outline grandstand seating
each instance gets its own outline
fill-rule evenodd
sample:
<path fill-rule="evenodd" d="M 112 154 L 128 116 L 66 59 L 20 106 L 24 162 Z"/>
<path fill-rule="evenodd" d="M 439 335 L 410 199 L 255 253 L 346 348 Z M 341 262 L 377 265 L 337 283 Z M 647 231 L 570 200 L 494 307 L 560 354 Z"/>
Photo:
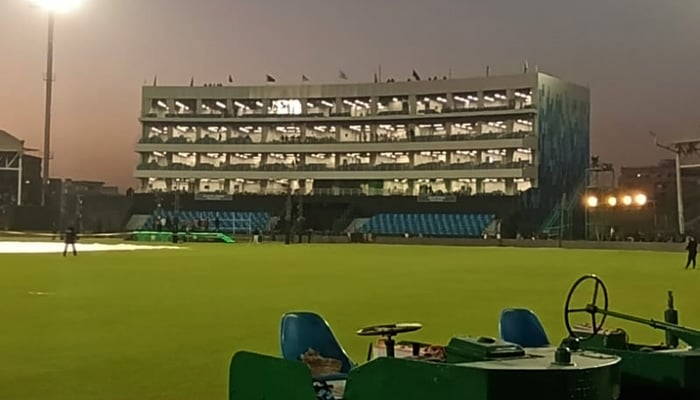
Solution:
<path fill-rule="evenodd" d="M 177 214 L 181 228 L 186 224 L 191 224 L 196 220 L 208 220 L 208 231 L 216 231 L 214 221 L 219 218 L 219 232 L 247 233 L 257 231 L 255 230 L 266 231 L 270 215 L 265 212 L 244 212 L 222 211 L 180 211 Z M 143 229 L 153 229 L 153 220 L 154 216 L 150 216 L 146 222 L 142 225 Z M 171 220 L 177 215 L 174 211 L 165 211 L 164 216 Z"/>
<path fill-rule="evenodd" d="M 465 237 L 480 237 L 488 225 L 494 220 L 495 216 L 488 214 L 400 214 L 382 213 L 372 217 L 362 227 L 362 232 L 369 232 L 376 235 L 402 235 L 406 233 L 413 235 L 440 236 Z"/>

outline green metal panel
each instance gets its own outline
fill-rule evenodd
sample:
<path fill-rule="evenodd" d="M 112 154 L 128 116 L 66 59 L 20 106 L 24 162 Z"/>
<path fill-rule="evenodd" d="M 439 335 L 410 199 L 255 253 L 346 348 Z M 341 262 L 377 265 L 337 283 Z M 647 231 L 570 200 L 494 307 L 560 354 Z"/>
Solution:
<path fill-rule="evenodd" d="M 578 354 L 575 362 L 580 365 L 560 366 L 551 364 L 551 349 L 540 354 L 501 360 L 455 364 L 437 363 L 395 358 L 378 358 L 351 371 L 346 387 L 345 400 L 418 400 L 441 399 L 470 400 L 502 400 L 525 399 L 550 400 L 613 400 L 620 392 L 618 358 L 598 358 L 594 355 L 587 357 Z"/>
<path fill-rule="evenodd" d="M 518 345 L 487 337 L 453 337 L 446 348 L 447 362 L 451 363 L 481 361 L 492 359 L 525 357 L 525 353 L 524 349 Z"/>
<path fill-rule="evenodd" d="M 488 399 L 488 383 L 485 370 L 463 368 L 454 364 L 432 363 L 394 358 L 378 358 L 351 371 L 346 387 L 345 400 L 413 400 L 446 399 L 483 400 Z"/>
<path fill-rule="evenodd" d="M 627 343 L 625 332 L 619 331 L 612 333 L 595 335 L 591 340 L 581 342 L 582 348 L 602 353 L 617 355 L 622 358 L 620 365 L 624 395 L 629 391 L 637 392 L 641 390 L 647 391 L 654 388 L 673 393 L 669 391 L 680 391 L 680 396 L 684 393 L 696 399 L 700 397 L 700 382 L 698 378 L 700 371 L 700 352 L 686 349 L 677 350 L 665 348 L 665 346 L 649 346 Z"/>
<path fill-rule="evenodd" d="M 229 400 L 316 400 L 310 369 L 306 364 L 249 352 L 242 351 L 236 353 L 232 359 L 229 371 Z"/>
<path fill-rule="evenodd" d="M 555 348 L 537 348 L 524 356 L 493 359 L 455 364 L 406 358 L 377 358 L 351 370 L 345 386 L 344 400 L 426 400 L 430 399 L 483 400 L 510 400 L 522 398 L 542 400 L 616 400 L 620 390 L 619 357 L 577 352 L 572 355 L 572 364 L 554 364 Z M 230 369 L 229 400 L 314 400 L 316 396 L 309 367 L 302 363 L 248 352 L 238 352 L 233 358 Z M 494 349 L 498 352 L 499 345 L 486 350 L 492 354 Z"/>
<path fill-rule="evenodd" d="M 186 234 L 182 232 L 177 234 L 181 241 L 186 235 L 187 241 L 200 242 L 207 242 L 217 241 L 227 243 L 236 243 L 234 239 L 225 234 L 219 233 L 190 233 Z M 142 231 L 136 231 L 131 234 L 134 241 L 167 242 L 172 241 L 173 234 L 172 232 Z"/>

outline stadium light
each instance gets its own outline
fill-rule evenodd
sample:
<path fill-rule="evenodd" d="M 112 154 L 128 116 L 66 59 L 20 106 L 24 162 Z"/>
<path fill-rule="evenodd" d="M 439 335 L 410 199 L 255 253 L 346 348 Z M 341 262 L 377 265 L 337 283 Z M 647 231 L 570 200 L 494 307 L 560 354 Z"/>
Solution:
<path fill-rule="evenodd" d="M 42 166 L 42 193 L 41 202 L 42 206 L 46 204 L 46 200 L 50 178 L 50 165 L 51 113 L 53 82 L 53 58 L 54 36 L 54 26 L 55 14 L 69 12 L 79 7 L 83 2 L 83 0 L 29 0 L 31 5 L 48 11 L 48 30 L 47 53 L 46 87 L 45 106 L 43 155 Z"/>
<path fill-rule="evenodd" d="M 611 196 L 607 198 L 607 204 L 611 207 L 615 207 L 617 204 L 617 198 L 613 196 Z"/>
<path fill-rule="evenodd" d="M 598 198 L 595 196 L 592 195 L 587 197 L 586 202 L 587 206 L 591 208 L 594 208 L 598 206 Z"/>
<path fill-rule="evenodd" d="M 639 193 L 641 194 L 637 194 L 634 199 L 635 203 L 640 206 L 644 206 L 647 202 L 647 200 L 648 200 L 646 195 Z"/>
<path fill-rule="evenodd" d="M 51 12 L 55 12 L 60 13 L 69 12 L 77 8 L 82 4 L 83 0 L 31 0 L 31 3 L 36 6 L 40 7 Z"/>
<path fill-rule="evenodd" d="M 633 200 L 632 196 L 628 195 L 624 195 L 622 199 L 622 203 L 626 206 L 630 206 L 632 204 Z"/>

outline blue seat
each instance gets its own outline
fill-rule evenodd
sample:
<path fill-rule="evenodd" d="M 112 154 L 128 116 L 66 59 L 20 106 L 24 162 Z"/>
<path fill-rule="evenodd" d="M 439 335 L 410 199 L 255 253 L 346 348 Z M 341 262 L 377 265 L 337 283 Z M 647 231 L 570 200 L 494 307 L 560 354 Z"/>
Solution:
<path fill-rule="evenodd" d="M 361 229 L 365 232 L 371 231 L 376 234 L 401 235 L 406 232 L 412 235 L 423 234 L 439 236 L 454 236 L 481 237 L 482 233 L 495 217 L 494 215 L 482 214 L 464 214 L 420 213 L 380 213 L 373 216 Z"/>
<path fill-rule="evenodd" d="M 342 361 L 342 366 L 339 374 L 315 379 L 320 380 L 331 380 L 346 379 L 349 372 L 355 366 L 336 339 L 328 323 L 319 315 L 309 312 L 292 312 L 284 314 L 282 318 L 280 335 L 282 355 L 284 359 L 299 361 L 301 356 L 310 349 L 317 351 L 321 356 Z"/>
<path fill-rule="evenodd" d="M 501 313 L 499 324 L 499 333 L 502 340 L 520 345 L 524 347 L 544 347 L 549 345 L 550 343 L 545 331 L 539 319 L 535 313 L 529 309 L 521 308 L 504 309 Z"/>

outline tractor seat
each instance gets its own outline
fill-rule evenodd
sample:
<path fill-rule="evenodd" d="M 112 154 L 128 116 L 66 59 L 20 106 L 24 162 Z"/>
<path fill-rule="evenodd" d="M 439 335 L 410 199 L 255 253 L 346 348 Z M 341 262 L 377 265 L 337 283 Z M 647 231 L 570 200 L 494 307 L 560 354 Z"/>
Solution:
<path fill-rule="evenodd" d="M 522 346 L 532 348 L 549 346 L 550 342 L 538 317 L 532 310 L 524 308 L 511 308 L 505 309 L 501 312 L 499 324 L 499 333 L 502 340 Z"/>
<path fill-rule="evenodd" d="M 315 381 L 324 382 L 346 380 L 349 372 L 355 365 L 335 337 L 328 323 L 320 315 L 310 312 L 291 312 L 283 315 L 281 322 L 281 330 L 280 335 L 282 356 L 285 360 L 302 361 L 302 357 L 307 357 L 312 354 L 321 359 L 321 362 L 331 363 L 335 361 L 340 363 L 340 368 L 338 372 L 312 374 Z M 316 369 L 310 366 L 313 372 Z"/>

